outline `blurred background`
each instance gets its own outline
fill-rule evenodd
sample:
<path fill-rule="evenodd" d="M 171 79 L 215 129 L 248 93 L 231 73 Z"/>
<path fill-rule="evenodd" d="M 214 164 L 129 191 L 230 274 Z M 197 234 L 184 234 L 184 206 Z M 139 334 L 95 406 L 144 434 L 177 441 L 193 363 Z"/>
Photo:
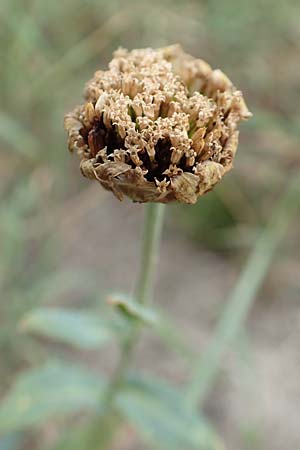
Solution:
<path fill-rule="evenodd" d="M 77 158 L 68 154 L 63 123 L 64 114 L 81 102 L 84 83 L 100 68 L 105 68 L 116 48 L 158 47 L 179 42 L 188 53 L 207 60 L 212 67 L 222 69 L 243 93 L 254 118 L 242 126 L 235 168 L 213 192 L 200 199 L 196 206 L 168 206 L 156 287 L 156 303 L 177 325 L 193 348 L 200 352 L 208 345 L 227 298 L 262 227 L 272 212 L 293 173 L 299 168 L 300 40 L 300 3 L 295 0 L 280 2 L 272 0 L 186 0 L 147 1 L 87 0 L 0 0 L 1 99 L 0 108 L 0 230 L 1 234 L 0 275 L 0 396 L 4 396 L 18 374 L 24 369 L 38 364 L 50 355 L 59 357 L 64 350 L 57 346 L 43 345 L 37 340 L 20 332 L 19 324 L 24 314 L 37 305 L 92 306 L 103 299 L 110 289 L 131 291 L 137 271 L 143 207 L 126 201 L 120 203 L 113 196 L 80 175 Z M 279 450 L 299 447 L 300 389 L 300 272 L 298 220 L 293 220 L 268 273 L 245 326 L 224 361 L 214 388 L 205 401 L 204 410 L 231 450 Z M 149 337 L 140 341 L 136 363 L 138 367 L 160 374 L 178 384 L 190 376 L 181 362 L 155 339 Z M 46 449 L 55 441 L 57 425 L 50 422 L 36 432 L 24 434 L 18 449 Z M 75 353 L 68 355 L 108 374 L 114 364 L 114 348 L 108 355 Z M 133 433 L 125 430 L 115 450 L 144 449 Z M 1 450 L 14 449 L 2 440 Z"/>

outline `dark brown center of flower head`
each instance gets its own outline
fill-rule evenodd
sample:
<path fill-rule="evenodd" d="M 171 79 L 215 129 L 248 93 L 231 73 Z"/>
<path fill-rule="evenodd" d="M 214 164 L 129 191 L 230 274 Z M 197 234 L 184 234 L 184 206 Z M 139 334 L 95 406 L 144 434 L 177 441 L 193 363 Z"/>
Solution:
<path fill-rule="evenodd" d="M 124 148 L 124 139 L 121 138 L 117 130 L 117 126 L 112 126 L 111 128 L 107 129 L 104 124 L 102 118 L 95 120 L 91 129 L 88 133 L 86 137 L 86 142 L 88 145 L 90 151 L 90 155 L 93 159 L 97 155 L 99 151 L 105 148 L 105 152 L 108 157 L 111 154 L 117 149 Z M 83 131 L 84 134 L 84 128 Z"/>
<path fill-rule="evenodd" d="M 212 70 L 208 64 L 185 53 L 177 46 L 154 50 L 150 49 L 129 51 L 121 49 L 117 52 L 107 71 L 98 71 L 86 87 L 86 103 L 65 117 L 65 125 L 69 135 L 69 149 L 77 150 L 82 159 L 81 168 L 84 175 L 99 180 L 104 187 L 113 191 L 120 198 L 123 193 L 138 201 L 168 201 L 177 200 L 193 204 L 197 197 L 210 190 L 231 167 L 238 140 L 237 123 L 250 115 L 240 92 L 236 90 L 228 78 L 219 70 Z"/>
<path fill-rule="evenodd" d="M 171 163 L 172 148 L 172 144 L 170 138 L 162 138 L 157 141 L 154 147 L 155 151 L 155 158 L 151 161 L 150 157 L 146 151 L 140 153 L 139 156 L 142 162 L 143 166 L 148 171 L 145 174 L 145 178 L 149 181 L 154 181 L 156 180 L 161 181 L 167 178 L 165 173 L 168 169 Z"/>

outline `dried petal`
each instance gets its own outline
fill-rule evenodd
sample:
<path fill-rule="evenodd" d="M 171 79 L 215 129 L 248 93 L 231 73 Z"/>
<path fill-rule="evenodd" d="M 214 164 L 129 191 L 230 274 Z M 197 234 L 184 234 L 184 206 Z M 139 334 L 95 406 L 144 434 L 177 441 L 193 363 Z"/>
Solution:
<path fill-rule="evenodd" d="M 76 151 L 81 159 L 80 168 L 85 177 L 98 180 L 104 188 L 112 191 L 120 200 L 125 195 L 139 202 L 165 202 L 178 201 L 186 203 L 195 203 L 198 197 L 211 190 L 227 171 L 231 169 L 238 142 L 237 126 L 240 121 L 250 116 L 241 92 L 236 89 L 226 75 L 218 69 L 214 70 L 205 62 L 185 53 L 180 46 L 176 45 L 155 50 L 151 49 L 133 50 L 120 49 L 116 51 L 107 71 L 97 71 L 85 87 L 86 104 L 77 107 L 65 117 L 65 128 L 68 133 L 68 146 L 71 151 Z"/>
<path fill-rule="evenodd" d="M 199 176 L 186 172 L 182 173 L 182 174 L 175 177 L 171 179 L 171 185 L 175 193 L 175 198 L 179 201 L 190 204 L 196 203 L 198 197 L 197 192 L 199 181 Z"/>

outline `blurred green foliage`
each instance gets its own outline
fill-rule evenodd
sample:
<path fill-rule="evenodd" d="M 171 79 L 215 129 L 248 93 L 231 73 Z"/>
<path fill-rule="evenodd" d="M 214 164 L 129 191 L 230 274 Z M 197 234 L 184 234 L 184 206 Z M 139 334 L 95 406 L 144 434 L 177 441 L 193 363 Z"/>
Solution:
<path fill-rule="evenodd" d="M 161 46 L 177 42 L 194 55 L 205 58 L 213 67 L 221 67 L 244 92 L 248 104 L 255 117 L 243 127 L 234 175 L 228 175 L 223 184 L 193 207 L 176 207 L 173 212 L 177 227 L 188 233 L 202 245 L 220 249 L 248 246 L 257 230 L 269 215 L 274 203 L 299 162 L 299 110 L 300 96 L 299 81 L 300 3 L 295 0 L 276 2 L 272 0 L 224 0 L 168 0 L 164 1 L 78 0 L 50 1 L 42 0 L 0 0 L 0 48 L 1 56 L 0 91 L 0 194 L 1 198 L 0 215 L 1 250 L 0 261 L 1 304 L 0 309 L 0 394 L 5 394 L 18 371 L 44 363 L 47 357 L 46 349 L 30 336 L 20 333 L 19 324 L 21 319 L 36 306 L 61 303 L 68 296 L 72 297 L 72 304 L 84 303 L 92 307 L 99 303 L 94 277 L 80 269 L 75 275 L 60 266 L 60 246 L 58 229 L 67 229 L 66 212 L 77 215 L 76 205 L 79 197 L 84 205 L 86 185 L 69 167 L 62 121 L 64 113 L 80 101 L 84 81 L 90 78 L 95 70 L 106 65 L 114 49 L 121 45 L 126 47 Z M 0 448 L 10 450 L 20 448 L 19 434 L 0 439 Z M 37 448 L 36 442 L 29 439 L 28 448 Z M 143 420 L 129 411 L 129 418 Z"/>

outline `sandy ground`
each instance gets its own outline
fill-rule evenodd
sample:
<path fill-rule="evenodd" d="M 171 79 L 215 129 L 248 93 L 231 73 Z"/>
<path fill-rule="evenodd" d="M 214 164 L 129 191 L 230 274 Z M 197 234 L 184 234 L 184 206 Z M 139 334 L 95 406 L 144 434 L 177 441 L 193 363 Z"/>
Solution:
<path fill-rule="evenodd" d="M 246 330 L 224 360 L 222 370 L 212 392 L 206 400 L 205 409 L 207 415 L 223 436 L 229 450 L 271 450 L 298 449 L 300 445 L 299 421 L 300 417 L 300 326 L 299 289 L 285 286 L 273 276 L 269 276 L 247 322 Z M 204 350 L 211 337 L 222 307 L 238 273 L 237 268 L 232 259 L 205 251 L 176 231 L 169 216 L 162 240 L 155 295 L 155 301 L 173 319 L 192 346 L 200 352 Z M 91 268 L 99 275 L 98 280 L 101 291 L 116 290 L 130 291 L 137 268 L 139 251 L 138 244 L 142 221 L 142 207 L 127 202 L 119 203 L 96 186 L 91 188 L 92 200 L 86 212 L 67 225 L 68 232 L 63 234 L 63 252 L 71 267 Z M 187 375 L 183 364 L 155 338 L 144 337 L 138 345 L 136 363 L 139 368 L 157 373 L 177 382 L 183 381 Z M 137 444 L 129 429 L 121 434 L 119 450 L 144 450 L 144 444 Z"/>

